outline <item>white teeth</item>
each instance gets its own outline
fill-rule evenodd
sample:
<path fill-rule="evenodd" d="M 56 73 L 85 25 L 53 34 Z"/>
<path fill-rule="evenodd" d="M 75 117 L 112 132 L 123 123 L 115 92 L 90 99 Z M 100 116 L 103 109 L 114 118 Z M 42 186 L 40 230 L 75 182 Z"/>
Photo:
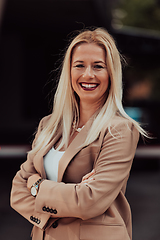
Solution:
<path fill-rule="evenodd" d="M 93 88 L 97 86 L 97 84 L 89 84 L 81 83 L 81 86 L 87 88 Z"/>

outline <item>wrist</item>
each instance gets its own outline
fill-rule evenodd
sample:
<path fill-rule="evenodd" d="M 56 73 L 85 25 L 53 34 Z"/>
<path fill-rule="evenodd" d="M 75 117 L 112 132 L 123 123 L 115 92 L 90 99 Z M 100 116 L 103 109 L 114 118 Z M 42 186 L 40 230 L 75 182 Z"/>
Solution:
<path fill-rule="evenodd" d="M 40 184 L 45 180 L 41 178 L 40 178 L 31 186 L 30 191 L 32 196 L 36 197 L 37 196 Z"/>
<path fill-rule="evenodd" d="M 32 175 L 28 178 L 27 183 L 27 187 L 30 192 L 30 190 L 33 184 L 37 182 L 40 178 L 43 178 L 37 173 Z"/>

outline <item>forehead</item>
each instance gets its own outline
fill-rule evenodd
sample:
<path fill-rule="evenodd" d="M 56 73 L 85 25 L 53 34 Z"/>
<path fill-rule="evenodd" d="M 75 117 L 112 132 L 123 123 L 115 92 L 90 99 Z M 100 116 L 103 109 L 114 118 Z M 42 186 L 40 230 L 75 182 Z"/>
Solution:
<path fill-rule="evenodd" d="M 74 49 L 72 55 L 72 60 L 79 59 L 79 58 L 83 58 L 86 59 L 84 58 L 90 59 L 94 58 L 96 59 L 100 59 L 104 61 L 105 61 L 105 51 L 102 47 L 95 43 L 80 43 L 82 44 L 78 44 Z"/>

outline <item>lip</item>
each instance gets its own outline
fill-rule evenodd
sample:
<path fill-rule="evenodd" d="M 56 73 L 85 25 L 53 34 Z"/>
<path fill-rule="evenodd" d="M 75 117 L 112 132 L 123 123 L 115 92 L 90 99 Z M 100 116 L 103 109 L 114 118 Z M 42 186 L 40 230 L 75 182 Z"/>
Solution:
<path fill-rule="evenodd" d="M 90 83 L 83 82 L 79 83 L 79 84 L 83 90 L 88 91 L 92 91 L 96 89 L 99 85 L 98 83 Z"/>

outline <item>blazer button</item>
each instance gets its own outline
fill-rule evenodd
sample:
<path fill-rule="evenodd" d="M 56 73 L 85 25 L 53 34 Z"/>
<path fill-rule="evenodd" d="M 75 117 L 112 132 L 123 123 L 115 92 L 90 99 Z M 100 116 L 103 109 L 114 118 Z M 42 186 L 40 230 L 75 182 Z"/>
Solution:
<path fill-rule="evenodd" d="M 50 213 L 54 213 L 54 211 L 51 207 L 50 212 Z"/>
<path fill-rule="evenodd" d="M 53 211 L 54 214 L 57 214 L 57 210 L 55 208 Z"/>
<path fill-rule="evenodd" d="M 38 219 L 36 217 L 35 219 L 35 223 L 37 223 Z"/>
<path fill-rule="evenodd" d="M 58 226 L 58 222 L 56 220 L 52 225 L 53 228 L 57 228 Z"/>
<path fill-rule="evenodd" d="M 37 224 L 40 224 L 41 221 L 38 219 L 37 220 Z"/>
<path fill-rule="evenodd" d="M 44 211 L 46 211 L 46 207 L 45 206 L 41 209 Z"/>
<path fill-rule="evenodd" d="M 50 208 L 48 206 L 46 209 L 47 212 L 50 212 Z"/>

